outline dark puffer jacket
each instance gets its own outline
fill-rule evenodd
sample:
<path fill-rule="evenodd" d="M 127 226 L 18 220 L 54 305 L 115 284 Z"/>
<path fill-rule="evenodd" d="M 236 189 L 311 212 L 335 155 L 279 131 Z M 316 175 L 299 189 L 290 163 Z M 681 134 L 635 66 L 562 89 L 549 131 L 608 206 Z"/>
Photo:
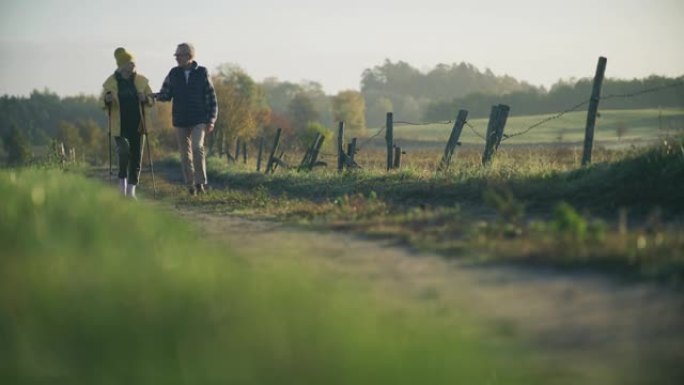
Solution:
<path fill-rule="evenodd" d="M 172 68 L 167 76 L 157 97 L 158 101 L 166 101 L 173 100 L 172 113 L 173 125 L 177 127 L 188 127 L 203 123 L 215 123 L 218 111 L 215 91 L 206 68 L 198 65 L 194 60 L 189 75 L 186 82 L 185 70 L 180 67 L 176 67 Z"/>

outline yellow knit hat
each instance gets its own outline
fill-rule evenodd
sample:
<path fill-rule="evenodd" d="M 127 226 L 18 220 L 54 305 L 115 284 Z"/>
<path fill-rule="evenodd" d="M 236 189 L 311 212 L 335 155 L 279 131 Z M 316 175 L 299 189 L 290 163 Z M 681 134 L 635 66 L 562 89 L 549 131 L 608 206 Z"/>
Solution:
<path fill-rule="evenodd" d="M 133 56 L 131 53 L 127 52 L 125 48 L 121 47 L 118 47 L 114 52 L 114 57 L 115 57 L 118 68 L 120 68 L 124 65 L 133 61 Z"/>

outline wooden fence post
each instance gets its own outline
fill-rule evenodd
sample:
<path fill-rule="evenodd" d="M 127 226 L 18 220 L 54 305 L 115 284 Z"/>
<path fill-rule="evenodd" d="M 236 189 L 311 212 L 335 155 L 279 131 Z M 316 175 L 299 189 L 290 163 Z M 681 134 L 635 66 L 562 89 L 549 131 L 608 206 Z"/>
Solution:
<path fill-rule="evenodd" d="M 401 156 L 402 152 L 401 151 L 401 147 L 397 146 L 394 146 L 394 151 L 393 168 L 396 169 L 400 169 L 401 167 Z"/>
<path fill-rule="evenodd" d="M 496 131 L 495 127 L 499 109 L 498 110 L 498 106 L 492 106 L 490 112 L 488 124 L 485 136 L 486 141 L 482 159 L 482 164 L 484 165 L 488 164 L 491 158 L 493 152 L 495 139 Z"/>
<path fill-rule="evenodd" d="M 486 165 L 491 161 L 491 157 L 498 148 L 502 139 L 505 126 L 510 109 L 510 106 L 499 104 L 501 105 L 492 106 L 486 134 L 486 142 L 482 160 L 482 164 Z"/>
<path fill-rule="evenodd" d="M 497 117 L 496 128 L 496 140 L 494 150 L 495 153 L 497 151 L 503 137 L 505 125 L 506 125 L 508 116 L 511 108 L 507 105 L 499 104 L 499 112 Z"/>
<path fill-rule="evenodd" d="M 347 153 L 348 156 L 353 163 L 354 160 L 354 156 L 356 152 L 357 141 L 357 137 L 353 137 L 351 143 L 348 144 L 348 148 Z"/>
<path fill-rule="evenodd" d="M 298 168 L 298 171 L 305 169 L 308 169 L 308 165 L 309 165 L 312 153 L 313 148 L 318 140 L 320 134 L 317 134 L 317 135 L 314 141 L 307 149 L 302 159 Z"/>
<path fill-rule="evenodd" d="M 593 86 L 587 114 L 582 162 L 582 167 L 591 163 L 594 133 L 596 117 L 600 98 L 600 94 L 607 62 L 606 57 L 599 57 L 595 75 L 593 82 Z"/>
<path fill-rule="evenodd" d="M 280 165 L 281 165 L 286 168 L 289 168 L 289 165 L 283 160 L 284 158 L 284 151 L 281 151 L 280 155 L 276 158 L 275 158 L 273 162 L 273 167 L 272 172 L 273 174 L 278 167 Z"/>
<path fill-rule="evenodd" d="M 58 147 L 58 154 L 60 159 L 60 163 L 61 167 L 65 167 L 66 163 L 67 163 L 67 159 L 65 147 L 63 142 L 60 142 L 60 143 Z M 110 178 L 112 174 L 110 168 Z"/>
<path fill-rule="evenodd" d="M 444 154 L 440 163 L 438 167 L 438 171 L 445 171 L 449 168 L 452 156 L 456 146 L 460 144 L 459 139 L 462 132 L 463 127 L 465 124 L 468 112 L 467 110 L 459 110 L 456 120 L 453 127 L 445 149 Z"/>
<path fill-rule="evenodd" d="M 338 159 L 337 166 L 338 172 L 342 172 L 344 167 L 345 162 L 344 143 L 344 121 L 340 121 L 339 124 L 337 141 L 338 143 L 337 150 L 338 148 Z"/>
<path fill-rule="evenodd" d="M 311 163 L 311 159 L 313 154 L 314 149 L 322 134 L 318 133 L 317 132 L 316 137 L 309 147 L 308 147 L 300 164 L 298 168 L 298 171 L 304 170 L 308 170 Z"/>
<path fill-rule="evenodd" d="M 388 112 L 386 116 L 386 135 L 385 135 L 387 150 L 387 171 L 391 170 L 393 163 L 393 112 Z"/>
<path fill-rule="evenodd" d="M 317 162 L 318 157 L 325 138 L 325 136 L 319 134 L 318 140 L 315 142 L 311 156 L 310 164 L 309 165 L 309 169 L 313 169 Z"/>
<path fill-rule="evenodd" d="M 274 140 L 273 146 L 271 150 L 270 155 L 268 159 L 267 166 L 265 172 L 267 174 L 272 172 L 276 170 L 273 167 L 276 158 L 275 157 L 276 152 L 278 149 L 280 137 L 282 129 L 283 128 L 277 128 L 276 134 Z"/>
<path fill-rule="evenodd" d="M 247 145 L 246 141 L 243 141 L 242 145 L 243 163 L 246 164 L 247 162 L 247 156 L 248 158 L 247 149 Z"/>
<path fill-rule="evenodd" d="M 259 143 L 259 147 L 257 160 L 257 164 L 256 168 L 257 172 L 260 172 L 261 164 L 262 160 L 262 156 L 264 145 L 264 139 L 265 138 L 261 137 Z"/>

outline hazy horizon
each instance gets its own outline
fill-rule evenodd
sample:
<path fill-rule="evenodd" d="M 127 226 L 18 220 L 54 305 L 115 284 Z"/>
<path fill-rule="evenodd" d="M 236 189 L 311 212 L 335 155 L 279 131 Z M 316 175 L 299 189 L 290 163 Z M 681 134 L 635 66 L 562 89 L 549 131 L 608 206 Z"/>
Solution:
<path fill-rule="evenodd" d="M 306 80 L 321 83 L 326 94 L 334 94 L 343 89 L 359 89 L 362 71 L 381 64 L 386 60 L 403 61 L 423 71 L 434 68 L 437 64 L 471 63 L 481 71 L 489 69 L 498 76 L 507 75 L 534 85 L 548 87 L 561 79 L 592 77 L 598 56 L 608 57 L 606 77 L 628 79 L 657 75 L 674 77 L 684 75 L 684 54 L 679 37 L 684 36 L 684 4 L 675 0 L 607 0 L 598 5 L 588 0 L 579 0 L 570 7 L 564 2 L 554 1 L 521 0 L 515 3 L 495 1 L 484 4 L 469 4 L 443 0 L 423 0 L 419 5 L 406 1 L 350 0 L 341 5 L 326 1 L 295 0 L 282 4 L 274 0 L 255 0 L 244 4 L 233 1 L 199 1 L 184 3 L 175 0 L 138 2 L 125 0 L 116 3 L 84 0 L 8 0 L 1 5 L 0 46 L 5 54 L 0 64 L 0 94 L 25 96 L 35 89 L 48 89 L 62 96 L 98 93 L 102 82 L 114 69 L 113 50 L 122 45 L 135 54 L 139 72 L 150 78 L 152 89 L 158 89 L 165 75 L 175 63 L 172 55 L 178 42 L 188 41 L 196 45 L 198 62 L 213 71 L 221 63 L 236 63 L 258 82 L 270 76 L 296 83 Z"/>

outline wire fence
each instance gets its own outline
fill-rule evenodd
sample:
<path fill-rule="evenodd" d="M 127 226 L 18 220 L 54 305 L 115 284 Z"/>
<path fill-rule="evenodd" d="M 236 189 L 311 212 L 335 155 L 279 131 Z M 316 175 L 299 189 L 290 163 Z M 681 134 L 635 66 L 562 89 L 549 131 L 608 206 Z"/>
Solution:
<path fill-rule="evenodd" d="M 541 119 L 538 121 L 512 134 L 503 134 L 502 142 L 515 137 L 523 136 L 536 129 L 550 122 L 561 118 L 566 114 L 577 111 L 589 104 L 591 99 L 587 98 L 559 112 Z M 606 100 L 620 98 L 630 98 L 667 89 L 684 86 L 684 82 L 677 82 L 671 84 L 644 89 L 636 92 L 617 94 L 610 94 L 600 97 L 599 100 Z M 429 122 L 414 122 L 402 120 L 393 121 L 393 126 L 403 126 L 401 125 L 417 126 L 453 125 L 453 120 Z M 387 126 L 383 125 L 372 135 L 364 139 L 356 147 L 356 152 L 360 151 L 372 141 L 386 131 Z M 486 143 L 486 134 L 479 132 L 479 128 L 467 121 L 463 124 L 477 137 Z M 325 152 L 320 152 L 321 156 L 336 157 L 339 155 Z"/>
<path fill-rule="evenodd" d="M 582 107 L 589 104 L 590 99 L 586 99 L 575 104 L 557 113 L 542 119 L 515 133 L 503 135 L 502 141 L 518 136 L 522 136 L 547 123 L 560 118 L 567 114 L 578 110 Z M 667 89 L 684 86 L 684 82 L 676 82 L 665 86 L 654 87 L 630 93 L 616 94 L 610 94 L 600 97 L 599 100 L 606 100 L 618 98 L 630 98 Z M 452 124 L 453 121 L 425 122 L 395 121 L 394 125 L 403 125 L 420 126 L 437 125 Z M 472 132 L 476 136 L 486 142 L 486 136 L 477 131 L 479 129 L 466 121 L 465 124 Z M 384 131 L 386 127 L 384 125 L 376 134 L 366 139 L 363 143 L 365 144 L 377 136 Z"/>

